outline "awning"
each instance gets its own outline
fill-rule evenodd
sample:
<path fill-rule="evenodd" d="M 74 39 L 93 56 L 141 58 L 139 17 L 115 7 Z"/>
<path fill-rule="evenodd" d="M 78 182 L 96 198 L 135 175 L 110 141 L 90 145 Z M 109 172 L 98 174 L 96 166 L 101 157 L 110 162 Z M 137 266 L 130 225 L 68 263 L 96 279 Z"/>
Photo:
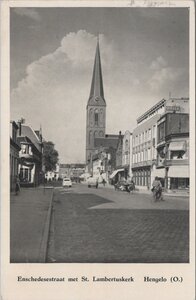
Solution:
<path fill-rule="evenodd" d="M 164 178 L 165 176 L 165 168 L 158 168 L 160 169 L 156 169 L 152 171 L 152 176 L 155 177 L 156 177 L 156 176 L 160 178 Z"/>
<path fill-rule="evenodd" d="M 189 167 L 188 165 L 186 166 L 170 166 L 168 172 L 168 177 L 177 178 L 189 178 Z"/>
<path fill-rule="evenodd" d="M 169 146 L 169 150 L 174 151 L 185 151 L 185 141 L 173 141 L 175 142 L 171 142 Z"/>
<path fill-rule="evenodd" d="M 118 172 L 121 172 L 125 170 L 123 169 L 119 169 L 114 171 L 113 172 L 110 176 L 111 180 Z"/>

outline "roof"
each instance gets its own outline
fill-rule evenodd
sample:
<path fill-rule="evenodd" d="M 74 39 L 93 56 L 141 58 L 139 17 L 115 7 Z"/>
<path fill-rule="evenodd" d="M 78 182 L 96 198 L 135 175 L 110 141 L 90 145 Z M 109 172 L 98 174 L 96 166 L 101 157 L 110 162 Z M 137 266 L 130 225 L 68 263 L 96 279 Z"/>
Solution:
<path fill-rule="evenodd" d="M 162 99 L 153 106 L 143 114 L 139 117 L 137 119 L 137 124 L 141 123 L 145 118 L 146 120 L 146 116 L 147 117 L 154 114 L 159 109 L 165 105 L 166 100 L 164 99 Z"/>
<path fill-rule="evenodd" d="M 92 81 L 91 86 L 90 94 L 89 96 L 88 105 L 92 105 L 97 106 L 102 105 L 100 106 L 106 105 L 106 103 L 104 97 L 103 81 L 102 76 L 102 72 L 100 54 L 99 45 L 99 41 L 97 41 L 97 46 L 96 51 L 94 64 Z"/>
<path fill-rule="evenodd" d="M 29 126 L 22 124 L 21 127 L 21 137 L 28 137 L 37 149 L 37 150 L 41 152 L 41 142 L 37 135 L 35 133 L 33 129 Z"/>
<path fill-rule="evenodd" d="M 108 148 L 112 147 L 112 148 L 116 149 L 117 147 L 118 141 L 118 137 L 120 136 L 115 137 L 117 138 L 95 138 L 94 143 L 95 141 L 95 148 L 101 147 Z"/>

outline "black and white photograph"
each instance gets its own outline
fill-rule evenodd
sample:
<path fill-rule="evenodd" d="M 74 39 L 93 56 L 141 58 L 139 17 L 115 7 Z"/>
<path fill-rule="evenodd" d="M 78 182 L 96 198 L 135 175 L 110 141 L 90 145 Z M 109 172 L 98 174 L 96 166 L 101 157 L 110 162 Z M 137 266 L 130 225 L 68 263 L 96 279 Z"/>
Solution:
<path fill-rule="evenodd" d="M 9 8 L 9 93 L 9 120 L 9 151 L 7 176 L 9 183 L 7 188 L 9 207 L 9 265 L 16 269 L 21 263 L 33 268 L 39 265 L 49 268 L 71 265 L 106 266 L 132 267 L 141 265 L 159 267 L 160 281 L 170 281 L 161 276 L 161 268 L 167 264 L 174 264 L 173 268 L 191 264 L 191 210 L 194 200 L 191 196 L 192 184 L 191 158 L 193 149 L 191 145 L 191 119 L 194 113 L 191 107 L 195 100 L 191 92 L 190 37 L 190 1 L 180 1 L 188 5 L 178 5 L 173 1 L 167 1 L 166 5 L 148 4 L 143 5 L 136 1 L 121 5 L 101 5 L 96 1 L 92 4 L 63 5 L 63 1 L 55 5 L 33 5 L 15 1 Z M 105 276 L 96 273 L 92 281 L 107 281 Z M 18 272 L 17 281 L 25 281 L 26 272 Z M 182 277 L 172 277 L 171 282 L 183 281 Z M 148 277 L 143 280 L 159 282 Z M 116 276 L 112 281 L 119 282 L 120 278 Z M 128 281 L 135 281 L 130 273 Z M 69 280 L 78 282 L 78 277 Z"/>

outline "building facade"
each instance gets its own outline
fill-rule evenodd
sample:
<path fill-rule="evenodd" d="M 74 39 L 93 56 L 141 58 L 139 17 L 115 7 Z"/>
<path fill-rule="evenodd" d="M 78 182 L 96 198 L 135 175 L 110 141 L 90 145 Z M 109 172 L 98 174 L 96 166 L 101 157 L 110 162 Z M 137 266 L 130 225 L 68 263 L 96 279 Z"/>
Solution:
<path fill-rule="evenodd" d="M 104 138 L 96 138 L 95 141 L 95 146 L 96 148 L 95 153 L 92 157 L 92 167 L 91 174 L 96 177 L 101 177 L 100 181 L 103 177 L 106 182 L 110 182 L 110 176 L 115 169 L 116 167 L 116 152 L 118 144 L 119 135 L 110 134 L 106 134 Z"/>
<path fill-rule="evenodd" d="M 101 63 L 99 46 L 99 42 L 98 40 L 96 51 L 94 64 L 92 81 L 91 85 L 90 94 L 86 108 L 86 164 L 88 167 L 88 172 L 92 166 L 92 157 L 95 152 L 95 138 L 101 137 L 105 137 L 106 117 L 106 102 L 104 97 L 104 93 L 102 75 Z"/>
<path fill-rule="evenodd" d="M 58 181 L 59 179 L 59 164 L 56 164 L 56 166 L 55 170 L 51 171 L 48 171 L 45 175 L 45 179 L 48 181 Z"/>
<path fill-rule="evenodd" d="M 23 124 L 19 124 L 20 128 L 20 133 L 17 139 L 18 143 L 20 143 L 21 151 L 20 149 L 19 156 L 19 177 L 21 186 L 27 187 L 31 187 L 39 185 L 42 181 L 42 139 L 41 134 L 39 131 L 35 131 L 29 126 Z"/>
<path fill-rule="evenodd" d="M 132 178 L 133 174 L 132 176 L 132 134 L 131 132 L 127 130 L 124 135 L 123 139 L 122 154 L 122 166 L 124 169 L 124 174 L 126 180 L 128 176 Z"/>
<path fill-rule="evenodd" d="M 72 163 L 70 164 L 60 164 L 59 167 L 59 178 L 63 179 L 65 177 L 71 178 L 74 181 L 78 182 L 80 177 L 85 171 L 85 164 L 79 163 Z"/>
<path fill-rule="evenodd" d="M 156 175 L 157 152 L 156 147 L 157 149 L 157 121 L 159 120 L 165 109 L 165 99 L 162 99 L 150 109 L 137 119 L 137 127 L 133 130 L 132 147 L 132 169 L 133 179 L 136 185 L 141 189 L 149 189 L 151 186 L 154 179 Z"/>
<path fill-rule="evenodd" d="M 165 188 L 170 190 L 187 189 L 189 188 L 189 98 L 172 98 L 167 101 L 165 108 L 165 113 L 158 121 L 158 130 L 157 153 L 157 160 L 158 176 L 162 181 Z"/>
<path fill-rule="evenodd" d="M 20 146 L 17 141 L 18 132 L 19 128 L 15 121 L 11 121 L 10 124 L 10 191 L 14 191 L 15 187 L 15 179 L 18 174 L 19 156 Z"/>

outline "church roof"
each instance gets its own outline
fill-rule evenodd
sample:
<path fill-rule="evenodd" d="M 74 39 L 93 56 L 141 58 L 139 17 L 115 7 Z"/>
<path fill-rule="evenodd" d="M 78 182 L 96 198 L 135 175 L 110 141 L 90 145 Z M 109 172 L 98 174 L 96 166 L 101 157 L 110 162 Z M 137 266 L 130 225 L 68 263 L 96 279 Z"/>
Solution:
<path fill-rule="evenodd" d="M 103 147 L 104 148 L 111 148 L 109 147 L 116 149 L 117 149 L 118 142 L 118 138 L 114 139 L 116 138 L 101 138 L 97 137 L 99 138 L 95 138 L 95 148 Z"/>
<path fill-rule="evenodd" d="M 97 106 L 102 105 L 100 106 L 106 105 L 106 103 L 104 97 L 103 81 L 102 76 L 101 60 L 100 55 L 99 45 L 99 41 L 97 41 L 97 44 L 95 58 L 94 64 L 92 81 L 91 86 L 90 94 L 88 102 L 88 105 L 93 105 Z"/>

